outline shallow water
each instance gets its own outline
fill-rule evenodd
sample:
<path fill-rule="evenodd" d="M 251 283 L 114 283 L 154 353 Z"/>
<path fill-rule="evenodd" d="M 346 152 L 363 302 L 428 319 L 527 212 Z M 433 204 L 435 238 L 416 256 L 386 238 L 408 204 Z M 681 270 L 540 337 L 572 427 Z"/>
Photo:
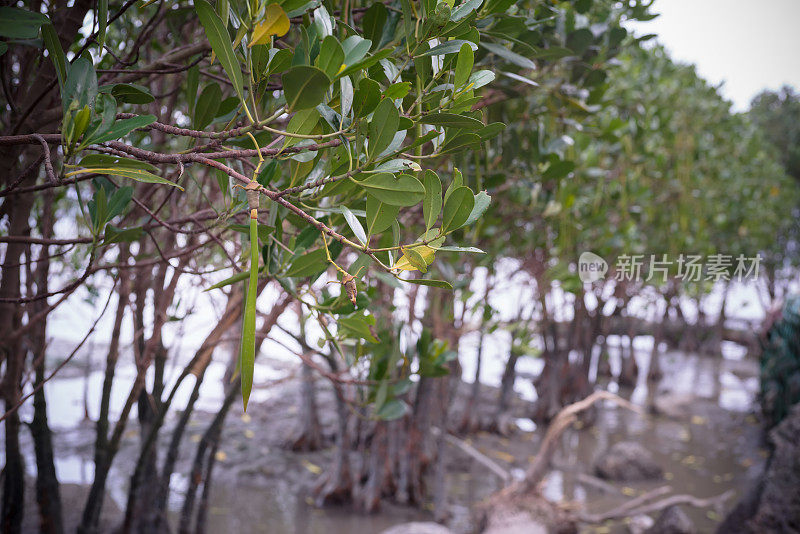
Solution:
<path fill-rule="evenodd" d="M 727 345 L 723 357 L 703 357 L 673 352 L 661 356 L 664 378 L 656 388 L 649 388 L 645 380 L 649 356 L 646 340 L 636 345 L 641 379 L 634 390 L 619 391 L 614 382 L 600 385 L 646 407 L 655 394 L 665 391 L 695 395 L 690 416 L 682 420 L 635 414 L 606 402 L 599 411 L 596 423 L 588 428 L 570 430 L 563 436 L 561 448 L 554 461 L 555 467 L 543 483 L 544 496 L 554 501 L 570 501 L 592 513 L 607 511 L 635 496 L 666 484 L 676 493 L 687 493 L 699 497 L 712 497 L 732 488 L 737 494 L 727 502 L 723 515 L 762 470 L 766 454 L 757 422 L 751 411 L 758 386 L 756 361 L 744 359 L 742 351 Z M 430 512 L 386 505 L 380 513 L 364 517 L 345 508 L 317 509 L 309 504 L 287 469 L 262 484 L 229 483 L 240 475 L 226 476 L 226 469 L 243 470 L 232 461 L 219 461 L 214 475 L 219 482 L 214 486 L 208 522 L 209 532 L 274 532 L 322 534 L 376 533 L 391 525 L 414 520 L 430 520 Z M 96 398 L 101 378 L 97 369 L 84 374 L 79 366 L 48 383 L 50 419 L 56 433 L 57 472 L 62 483 L 89 484 L 93 471 L 92 454 L 93 426 L 84 420 L 84 391 L 88 392 L 89 416 L 98 403 Z M 600 453 L 618 440 L 637 440 L 650 450 L 666 472 L 666 480 L 646 483 L 615 484 L 617 492 L 602 491 L 585 478 Z M 465 533 L 470 527 L 469 506 L 501 487 L 498 478 L 481 465 L 453 448 L 447 450 L 451 467 L 448 479 L 454 529 Z M 521 473 L 537 450 L 541 432 L 532 421 L 518 418 L 519 433 L 509 439 L 487 434 L 469 437 L 470 443 L 511 473 Z M 109 496 L 118 507 L 124 507 L 130 459 L 121 454 L 110 479 Z M 222 363 L 212 364 L 201 399 L 200 409 L 215 409 L 221 396 Z M 535 373 L 541 362 L 535 359 L 521 360 L 522 376 L 514 387 L 527 399 L 536 397 L 525 372 Z M 721 514 L 684 507 L 701 532 L 712 532 Z M 186 482 L 182 475 L 173 476 L 171 505 L 173 514 L 178 515 Z M 264 363 L 260 376 L 283 377 L 294 371 L 281 361 Z M 221 448 L 231 451 L 255 443 L 229 436 Z M 23 433 L 24 450 L 30 454 L 27 464 L 32 477 L 36 473 L 27 433 Z M 620 522 L 599 527 L 586 527 L 586 531 L 623 531 Z M 284 454 L 279 461 L 298 465 L 305 461 L 302 455 Z M 122 365 L 119 374 L 122 382 L 133 379 L 133 370 Z M 266 388 L 255 392 L 257 403 L 275 394 Z M 486 382 L 494 382 L 496 364 L 487 364 Z M 611 348 L 611 369 L 619 369 L 619 357 Z M 129 432 L 128 445 L 135 451 L 136 431 Z M 115 396 L 124 394 L 126 388 L 116 385 Z M 28 406 L 22 412 L 25 419 L 30 416 Z M 236 409 L 230 417 L 241 416 Z"/>

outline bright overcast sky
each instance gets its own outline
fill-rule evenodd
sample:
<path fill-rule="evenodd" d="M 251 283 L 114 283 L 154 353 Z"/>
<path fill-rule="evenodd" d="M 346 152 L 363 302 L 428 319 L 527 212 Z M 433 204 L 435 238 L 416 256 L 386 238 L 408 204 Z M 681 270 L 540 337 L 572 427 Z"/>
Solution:
<path fill-rule="evenodd" d="M 723 96 L 732 101 L 737 112 L 746 110 L 752 97 L 765 88 L 777 89 L 786 83 L 800 89 L 800 0 L 656 0 L 650 10 L 661 15 L 652 21 L 630 25 L 637 35 L 654 33 L 676 61 L 696 64 L 699 75 L 714 84 L 725 81 L 722 91 Z"/>

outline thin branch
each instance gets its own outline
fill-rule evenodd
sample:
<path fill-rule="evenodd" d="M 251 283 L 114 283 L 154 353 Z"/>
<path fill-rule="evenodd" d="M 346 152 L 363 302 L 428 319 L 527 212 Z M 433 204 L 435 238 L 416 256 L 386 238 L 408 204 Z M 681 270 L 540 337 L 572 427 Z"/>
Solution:
<path fill-rule="evenodd" d="M 94 322 L 89 330 L 83 338 L 70 354 L 43 380 L 28 394 L 21 398 L 17 404 L 5 412 L 0 419 L 0 423 L 17 410 L 31 397 L 44 387 L 45 383 L 52 379 L 66 364 L 70 362 L 94 331 L 98 323 L 105 313 L 114 294 L 114 289 L 116 286 L 116 279 L 114 284 L 109 292 L 109 296 L 102 310 Z"/>
<path fill-rule="evenodd" d="M 46 173 L 51 183 L 59 183 L 55 175 L 51 160 L 50 153 L 50 148 L 46 140 L 39 133 L 34 133 L 33 136 L 42 145 L 43 151 L 43 156 Z"/>

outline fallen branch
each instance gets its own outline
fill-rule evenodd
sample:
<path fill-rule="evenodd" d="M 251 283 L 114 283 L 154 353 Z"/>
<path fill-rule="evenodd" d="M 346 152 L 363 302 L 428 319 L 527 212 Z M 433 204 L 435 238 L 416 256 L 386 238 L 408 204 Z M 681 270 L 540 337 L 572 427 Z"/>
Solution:
<path fill-rule="evenodd" d="M 477 461 L 486 467 L 507 483 L 512 480 L 511 474 L 491 459 L 464 441 L 447 432 L 444 437 L 446 441 Z M 440 428 L 436 427 L 431 428 L 434 437 L 438 437 L 442 432 Z"/>
<path fill-rule="evenodd" d="M 580 521 L 587 523 L 601 523 L 609 520 L 618 519 L 657 512 L 675 505 L 686 504 L 696 508 L 714 507 L 717 512 L 721 513 L 724 502 L 733 496 L 733 490 L 729 490 L 717 496 L 703 499 L 686 494 L 673 495 L 649 504 L 641 504 L 654 498 L 657 491 L 665 489 L 670 489 L 667 486 L 646 494 L 606 513 L 594 514 L 580 514 Z"/>
<path fill-rule="evenodd" d="M 621 494 L 621 490 L 617 487 L 594 476 L 583 473 L 577 473 L 577 480 L 581 483 L 585 485 L 594 487 L 606 493 Z"/>

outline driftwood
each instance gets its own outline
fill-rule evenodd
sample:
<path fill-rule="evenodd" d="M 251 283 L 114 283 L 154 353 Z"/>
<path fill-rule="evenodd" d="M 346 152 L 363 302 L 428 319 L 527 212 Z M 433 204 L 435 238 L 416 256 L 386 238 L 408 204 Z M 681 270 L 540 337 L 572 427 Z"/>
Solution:
<path fill-rule="evenodd" d="M 561 435 L 576 421 L 579 414 L 601 400 L 611 400 L 624 407 L 641 414 L 643 410 L 616 395 L 606 391 L 596 391 L 580 401 L 568 405 L 559 412 L 550 424 L 537 454 L 522 480 L 515 481 L 476 507 L 477 521 L 486 532 L 503 532 L 509 528 L 517 528 L 527 532 L 538 532 L 547 529 L 558 532 L 577 532 L 574 513 L 554 503 L 549 502 L 538 493 L 539 484 L 549 470 Z"/>
<path fill-rule="evenodd" d="M 608 391 L 596 391 L 584 399 L 567 406 L 560 411 L 548 428 L 538 452 L 522 480 L 513 482 L 478 506 L 479 522 L 488 532 L 501 531 L 511 525 L 534 531 L 538 528 L 550 527 L 562 532 L 577 532 L 574 520 L 586 523 L 601 523 L 608 520 L 618 519 L 657 512 L 676 505 L 687 505 L 699 508 L 714 507 L 719 514 L 724 504 L 734 493 L 730 490 L 720 495 L 704 499 L 684 494 L 672 495 L 659 499 L 673 490 L 670 486 L 659 487 L 629 501 L 607 512 L 592 514 L 569 511 L 545 500 L 538 492 L 538 486 L 551 467 L 552 459 L 561 436 L 577 419 L 579 414 L 601 400 L 611 400 L 623 407 L 642 414 L 642 409 Z M 449 441 L 502 477 L 508 476 L 499 466 L 469 445 L 454 437 Z M 601 483 L 605 491 L 619 492 L 613 485 L 598 481 L 587 475 L 579 476 L 584 483 Z"/>
<path fill-rule="evenodd" d="M 577 419 L 579 414 L 601 400 L 610 400 L 625 408 L 643 415 L 643 409 L 616 395 L 607 391 L 596 391 L 580 401 L 576 402 L 565 407 L 558 413 L 549 426 L 535 459 L 528 469 L 524 478 L 520 483 L 518 487 L 510 490 L 520 493 L 527 493 L 534 490 L 548 472 L 552 458 L 557 449 L 557 443 L 561 436 Z"/>

